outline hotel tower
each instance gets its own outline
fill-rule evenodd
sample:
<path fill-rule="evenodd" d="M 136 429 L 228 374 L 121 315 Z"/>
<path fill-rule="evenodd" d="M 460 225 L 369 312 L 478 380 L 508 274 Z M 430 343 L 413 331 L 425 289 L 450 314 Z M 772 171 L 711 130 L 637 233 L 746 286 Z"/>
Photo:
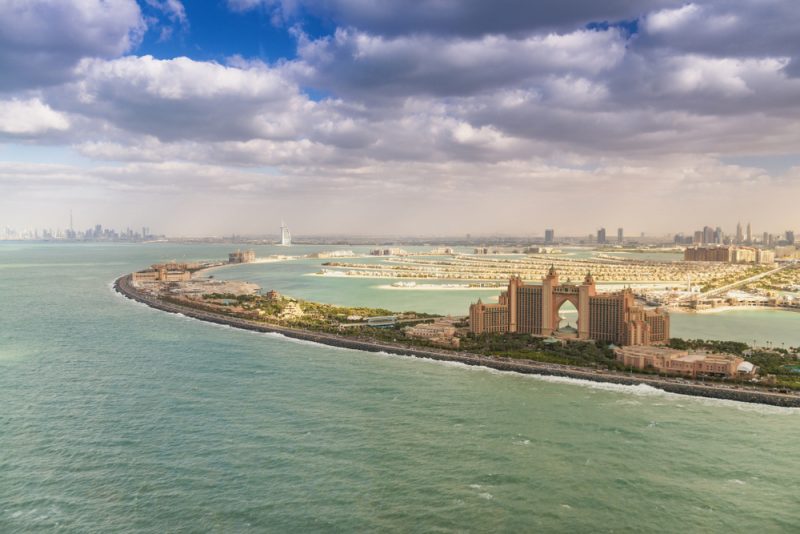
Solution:
<path fill-rule="evenodd" d="M 547 337 L 551 336 L 608 342 L 620 345 L 647 345 L 666 342 L 669 338 L 669 315 L 660 309 L 648 310 L 635 303 L 634 295 L 630 289 L 604 293 L 597 293 L 594 279 L 589 272 L 581 284 L 560 283 L 557 271 L 552 266 L 540 285 L 526 284 L 517 276 L 511 278 L 508 289 L 500 295 L 498 304 L 485 304 L 480 301 L 470 306 L 470 331 L 475 334 L 492 333 L 523 333 Z M 559 329 L 560 318 L 559 310 L 567 302 L 572 303 L 578 311 L 577 329 Z"/>

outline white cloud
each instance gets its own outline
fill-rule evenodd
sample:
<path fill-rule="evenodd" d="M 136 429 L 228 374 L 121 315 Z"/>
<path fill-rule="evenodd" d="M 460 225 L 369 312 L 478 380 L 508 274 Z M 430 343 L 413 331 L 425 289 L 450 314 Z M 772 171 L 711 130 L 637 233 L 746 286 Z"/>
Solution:
<path fill-rule="evenodd" d="M 408 3 L 393 1 L 331 0 L 320 8 L 304 2 L 232 0 L 228 4 L 243 11 L 261 5 L 272 16 L 310 11 L 331 13 L 338 29 L 330 36 L 312 39 L 297 30 L 299 57 L 270 64 L 235 56 L 222 63 L 181 57 L 165 59 L 129 54 L 144 28 L 136 4 L 118 2 L 119 12 L 103 8 L 84 13 L 96 1 L 22 3 L 0 0 L 0 5 L 22 14 L 33 4 L 49 18 L 47 23 L 23 17 L 20 27 L 34 32 L 31 47 L 18 35 L 0 33 L 0 67 L 13 57 L 14 75 L 1 79 L 9 93 L 0 102 L 0 128 L 7 137 L 23 137 L 28 145 L 62 143 L 97 164 L 91 169 L 5 167 L 0 176 L 8 193 L 23 183 L 56 189 L 59 180 L 121 195 L 203 195 L 265 202 L 280 197 L 313 220 L 322 220 L 326 198 L 354 217 L 364 206 L 412 204 L 432 216 L 466 213 L 486 206 L 485 192 L 523 210 L 525 199 L 540 194 L 544 202 L 576 201 L 575 191 L 594 193 L 576 208 L 583 218 L 624 212 L 657 193 L 665 206 L 684 206 L 686 190 L 700 197 L 724 190 L 729 207 L 752 201 L 755 186 L 766 191 L 796 183 L 796 174 L 774 175 L 760 169 L 719 163 L 730 156 L 796 154 L 800 145 L 800 78 L 793 77 L 798 15 L 789 1 L 776 0 L 757 9 L 745 0 L 717 3 L 708 1 L 600 2 L 577 0 L 543 8 L 535 3 L 498 0 L 519 11 L 502 12 L 494 3 L 426 1 L 428 21 L 410 13 L 408 20 L 392 20 Z M 178 22 L 186 18 L 181 1 L 147 0 Z M 640 32 L 632 37 L 613 24 L 615 15 L 640 19 Z M 78 47 L 65 38 L 80 25 L 90 33 Z M 585 22 L 611 21 L 608 29 L 588 30 Z M 541 11 L 541 19 L 524 19 L 528 9 Z M 420 198 L 438 198 L 441 204 L 427 206 Z M 507 210 L 508 228 L 513 227 L 514 210 Z"/>
<path fill-rule="evenodd" d="M 612 68 L 621 61 L 625 53 L 625 39 L 618 30 L 596 31 L 581 30 L 565 34 L 536 35 L 520 38 L 494 35 L 471 39 L 453 39 L 425 36 L 406 36 L 390 38 L 339 28 L 334 36 L 313 40 L 301 38 L 299 52 L 303 64 L 291 66 L 302 82 L 333 90 L 342 95 L 375 98 L 408 94 L 459 95 L 505 87 L 511 84 L 527 83 L 553 73 L 599 74 Z"/>
<path fill-rule="evenodd" d="M 181 0 L 146 0 L 147 4 L 157 9 L 167 15 L 168 18 L 173 21 L 185 25 L 188 21 L 186 14 L 185 8 Z"/>
<path fill-rule="evenodd" d="M 82 57 L 115 57 L 130 50 L 139 43 L 146 28 L 138 4 L 133 0 L 120 0 L 113 2 L 101 0 L 0 0 L 0 73 L 0 90 L 14 90 L 56 84 L 70 78 L 72 74 L 72 69 Z"/>
<path fill-rule="evenodd" d="M 244 11 L 260 7 L 288 19 L 294 14 L 306 12 L 334 21 L 340 27 L 358 28 L 367 33 L 390 36 L 411 35 L 457 36 L 470 38 L 496 34 L 517 35 L 535 32 L 568 32 L 592 22 L 630 20 L 658 9 L 683 5 L 684 0 L 562 0 L 547 2 L 524 0 L 416 0 L 411 8 L 408 0 L 228 0 L 228 4 L 233 10 Z"/>
<path fill-rule="evenodd" d="M 677 9 L 669 9 L 658 11 L 649 15 L 645 19 L 644 26 L 646 31 L 654 33 L 674 31 L 675 30 L 696 22 L 701 13 L 701 8 L 694 4 L 688 4 Z"/>
<path fill-rule="evenodd" d="M 67 130 L 71 124 L 65 115 L 54 110 L 38 99 L 21 100 L 13 99 L 0 102 L 0 133 L 28 136 L 40 134 L 53 130 Z"/>

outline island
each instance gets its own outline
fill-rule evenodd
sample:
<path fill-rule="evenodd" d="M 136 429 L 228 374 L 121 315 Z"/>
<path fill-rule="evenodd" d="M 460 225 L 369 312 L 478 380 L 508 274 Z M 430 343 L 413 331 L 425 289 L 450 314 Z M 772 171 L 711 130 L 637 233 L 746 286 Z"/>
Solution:
<path fill-rule="evenodd" d="M 257 285 L 242 281 L 225 281 L 195 275 L 220 262 L 189 264 L 163 264 L 119 277 L 114 283 L 114 289 L 122 295 L 156 309 L 205 321 L 253 331 L 277 333 L 287 337 L 338 347 L 447 361 L 511 372 L 555 376 L 625 385 L 643 384 L 673 393 L 789 407 L 800 407 L 800 369 L 794 356 L 784 349 L 754 349 L 742 343 L 695 340 L 669 339 L 663 348 L 644 347 L 626 352 L 612 344 L 587 340 L 540 337 L 517 333 L 475 333 L 470 331 L 467 317 L 446 317 L 409 311 L 399 313 L 384 309 L 339 306 L 292 298 L 272 290 L 264 292 Z M 747 359 L 746 373 L 741 376 L 666 372 L 667 367 L 652 367 L 652 361 L 668 361 L 652 350 L 670 351 L 668 359 L 678 365 L 690 365 L 697 360 L 698 351 L 709 356 L 716 363 Z M 720 353 L 729 359 L 722 362 Z"/>

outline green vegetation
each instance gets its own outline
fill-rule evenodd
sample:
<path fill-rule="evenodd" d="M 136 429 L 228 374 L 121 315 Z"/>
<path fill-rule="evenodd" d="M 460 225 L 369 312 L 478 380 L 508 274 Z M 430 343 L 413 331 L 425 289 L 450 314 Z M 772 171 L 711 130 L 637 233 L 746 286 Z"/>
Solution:
<path fill-rule="evenodd" d="M 502 335 L 490 334 L 475 335 L 471 334 L 462 340 L 461 349 L 467 351 L 480 354 L 532 360 L 549 363 L 588 367 L 598 367 L 608 369 L 621 369 L 620 365 L 615 359 L 613 352 L 608 344 L 597 342 L 573 341 L 552 343 L 543 338 L 531 336 L 527 334 L 506 334 Z"/>
<path fill-rule="evenodd" d="M 403 327 L 435 318 L 439 316 L 425 313 L 407 312 L 398 314 L 386 309 L 378 308 L 337 306 L 286 297 L 275 293 L 269 293 L 265 295 L 242 295 L 214 293 L 203 295 L 199 298 L 162 296 L 164 300 L 186 306 L 245 319 L 280 325 L 332 333 L 338 333 L 359 337 L 364 323 L 371 317 L 394 316 L 403 321 Z M 368 328 L 374 337 L 388 337 L 381 334 L 375 335 L 378 329 Z M 398 324 L 396 337 L 404 337 Z"/>

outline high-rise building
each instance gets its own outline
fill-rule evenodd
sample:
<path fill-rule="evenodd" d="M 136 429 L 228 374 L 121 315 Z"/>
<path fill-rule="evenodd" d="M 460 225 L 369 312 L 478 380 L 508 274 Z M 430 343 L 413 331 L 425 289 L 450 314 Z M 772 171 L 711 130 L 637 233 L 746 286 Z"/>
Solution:
<path fill-rule="evenodd" d="M 738 263 L 773 263 L 775 256 L 773 252 L 746 246 L 695 246 L 693 247 L 687 247 L 684 251 L 684 261 L 700 261 L 715 262 Z"/>
<path fill-rule="evenodd" d="M 597 244 L 604 244 L 607 242 L 606 239 L 606 232 L 605 228 L 600 228 L 597 232 Z"/>
<path fill-rule="evenodd" d="M 619 227 L 617 231 L 617 243 L 621 245 L 624 241 L 624 232 L 622 227 Z"/>
<path fill-rule="evenodd" d="M 746 232 L 746 244 L 752 244 L 752 238 L 751 225 L 748 221 Z"/>
<path fill-rule="evenodd" d="M 703 230 L 703 234 L 702 243 L 707 244 L 713 243 L 714 239 L 714 230 L 709 226 L 704 226 Z"/>
<path fill-rule="evenodd" d="M 736 235 L 734 243 L 737 244 L 742 244 L 744 238 L 741 223 L 739 223 L 741 222 L 737 223 L 736 231 Z"/>
<path fill-rule="evenodd" d="M 291 235 L 289 229 L 282 220 L 280 229 L 281 231 L 281 239 L 280 246 L 291 246 Z"/>
<path fill-rule="evenodd" d="M 787 244 L 791 245 L 795 244 L 795 238 L 794 231 L 788 230 L 785 233 L 785 237 Z"/>
<path fill-rule="evenodd" d="M 647 310 L 635 303 L 634 295 L 630 289 L 606 293 L 597 293 L 594 279 L 588 272 L 582 284 L 560 284 L 556 270 L 552 266 L 540 285 L 525 284 L 518 276 L 511 278 L 507 291 L 501 294 L 497 304 L 485 304 L 479 301 L 469 307 L 470 331 L 475 334 L 494 333 L 520 333 L 541 336 L 562 336 L 586 340 L 591 339 L 623 345 L 646 345 L 665 342 L 669 339 L 669 315 L 659 309 Z M 577 328 L 560 328 L 559 309 L 568 301 L 578 310 Z"/>
<path fill-rule="evenodd" d="M 723 240 L 723 233 L 721 228 L 717 227 L 714 232 L 714 238 L 713 242 L 716 244 L 721 244 Z"/>
<path fill-rule="evenodd" d="M 552 229 L 546 229 L 545 232 L 545 242 L 546 244 L 550 244 L 554 243 L 554 230 Z"/>

